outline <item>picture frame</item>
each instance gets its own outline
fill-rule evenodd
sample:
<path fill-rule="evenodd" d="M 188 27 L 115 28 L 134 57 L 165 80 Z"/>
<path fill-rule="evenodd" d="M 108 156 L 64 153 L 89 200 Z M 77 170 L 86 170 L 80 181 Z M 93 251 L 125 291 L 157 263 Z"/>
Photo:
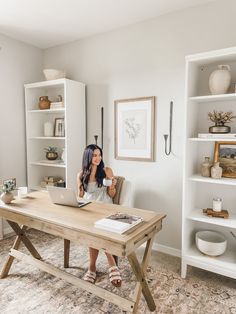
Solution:
<path fill-rule="evenodd" d="M 54 136 L 57 137 L 64 137 L 65 135 L 65 129 L 64 118 L 56 118 L 55 121 L 54 132 Z"/>
<path fill-rule="evenodd" d="M 154 161 L 154 143 L 155 121 L 155 96 L 148 97 L 145 97 L 129 99 L 114 100 L 115 112 L 115 158 L 122 160 L 147 161 Z"/>
<path fill-rule="evenodd" d="M 220 163 L 220 167 L 222 167 L 222 177 L 232 178 L 236 178 L 236 142 L 234 141 L 217 141 L 219 142 L 215 142 L 214 155 L 214 162 L 218 162 Z"/>

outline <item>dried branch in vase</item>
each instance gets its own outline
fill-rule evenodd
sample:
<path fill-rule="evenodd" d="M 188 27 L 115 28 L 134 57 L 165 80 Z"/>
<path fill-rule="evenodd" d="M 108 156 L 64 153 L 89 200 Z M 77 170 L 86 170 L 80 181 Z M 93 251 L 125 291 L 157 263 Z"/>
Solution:
<path fill-rule="evenodd" d="M 225 123 L 230 123 L 236 116 L 234 116 L 232 111 L 225 112 L 221 111 L 218 111 L 214 110 L 213 112 L 209 112 L 208 115 L 209 119 L 213 122 L 214 122 L 216 126 L 224 126 Z"/>

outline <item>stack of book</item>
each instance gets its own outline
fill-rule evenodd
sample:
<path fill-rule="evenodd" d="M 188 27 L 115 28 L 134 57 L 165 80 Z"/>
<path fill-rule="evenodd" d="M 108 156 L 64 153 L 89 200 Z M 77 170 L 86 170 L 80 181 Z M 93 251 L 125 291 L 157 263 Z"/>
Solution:
<path fill-rule="evenodd" d="M 58 186 L 58 182 L 61 182 L 63 179 L 61 177 L 55 176 L 45 176 L 43 181 L 41 181 L 41 186 L 42 188 L 46 188 L 48 186 Z"/>
<path fill-rule="evenodd" d="M 94 223 L 94 226 L 97 228 L 121 234 L 131 229 L 139 224 L 143 221 L 143 218 L 139 216 L 136 216 L 118 212 L 118 213 L 110 215 L 109 216 L 99 220 Z"/>
<path fill-rule="evenodd" d="M 64 108 L 64 103 L 62 102 L 51 102 L 50 107 L 50 109 L 55 109 Z"/>

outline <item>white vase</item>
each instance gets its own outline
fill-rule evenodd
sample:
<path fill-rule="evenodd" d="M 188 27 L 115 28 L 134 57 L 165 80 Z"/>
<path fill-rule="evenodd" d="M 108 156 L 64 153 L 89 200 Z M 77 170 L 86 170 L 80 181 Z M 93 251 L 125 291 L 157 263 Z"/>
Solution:
<path fill-rule="evenodd" d="M 65 164 L 66 162 L 66 157 L 65 148 L 63 148 L 61 156 L 61 160 L 62 159 Z"/>
<path fill-rule="evenodd" d="M 54 127 L 52 122 L 48 121 L 44 123 L 44 136 L 47 137 L 53 137 L 54 133 Z"/>
<path fill-rule="evenodd" d="M 10 204 L 13 199 L 14 199 L 14 195 L 10 192 L 6 192 L 2 193 L 0 197 L 2 201 L 6 204 Z"/>
<path fill-rule="evenodd" d="M 231 80 L 231 76 L 230 69 L 229 65 L 218 65 L 218 69 L 212 72 L 209 78 L 209 87 L 211 94 L 215 95 L 218 94 L 226 94 L 230 86 Z"/>

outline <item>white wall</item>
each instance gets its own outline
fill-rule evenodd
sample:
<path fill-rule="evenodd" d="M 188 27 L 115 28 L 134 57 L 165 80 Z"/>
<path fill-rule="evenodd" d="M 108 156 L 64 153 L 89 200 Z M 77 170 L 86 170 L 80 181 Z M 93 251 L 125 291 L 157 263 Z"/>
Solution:
<path fill-rule="evenodd" d="M 18 186 L 26 185 L 26 152 L 25 133 L 24 90 L 24 84 L 27 83 L 37 81 L 42 79 L 42 50 L 9 38 L 0 34 L 0 84 L 1 88 L 0 99 L 0 179 L 6 179 L 12 177 L 16 177 Z"/>
<path fill-rule="evenodd" d="M 100 121 L 99 115 L 101 104 L 105 109 L 105 151 L 106 161 L 113 169 L 116 174 L 123 175 L 132 182 L 134 189 L 134 203 L 136 207 L 165 212 L 167 216 L 163 226 L 163 230 L 158 237 L 158 243 L 177 249 L 181 248 L 181 200 L 183 133 L 183 116 L 185 65 L 185 55 L 232 46 L 236 46 L 236 39 L 235 35 L 236 23 L 235 15 L 236 9 L 236 0 L 222 0 L 198 7 L 188 9 L 170 14 L 142 23 L 92 37 L 69 44 L 46 50 L 44 54 L 44 67 L 65 69 L 69 78 L 81 81 L 87 84 L 88 112 L 88 142 L 94 142 L 93 135 L 98 134 Z M 157 97 L 156 124 L 156 161 L 152 163 L 114 160 L 114 100 L 119 99 L 153 95 Z M 169 121 L 169 103 L 172 99 L 174 103 L 173 132 L 173 154 L 169 157 L 165 156 L 163 134 L 168 133 Z"/>

